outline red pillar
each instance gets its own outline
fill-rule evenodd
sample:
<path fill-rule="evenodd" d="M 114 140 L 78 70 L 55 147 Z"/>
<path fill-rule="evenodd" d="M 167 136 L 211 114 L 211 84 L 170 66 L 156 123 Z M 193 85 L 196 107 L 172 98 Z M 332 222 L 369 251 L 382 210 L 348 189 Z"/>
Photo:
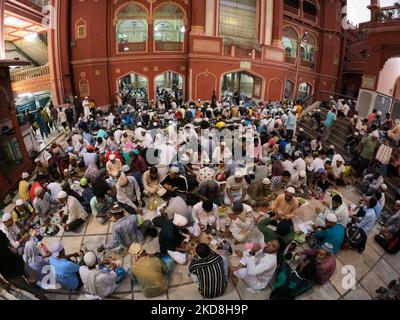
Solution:
<path fill-rule="evenodd" d="M 283 20 L 283 16 L 284 6 L 283 1 L 273 1 L 273 20 L 274 18 L 273 25 L 273 32 L 272 36 L 273 42 L 273 46 L 276 46 L 281 47 L 282 34 Z"/>
<path fill-rule="evenodd" d="M 204 35 L 205 31 L 206 0 L 195 0 L 197 1 L 192 1 L 191 16 L 191 34 L 200 35 Z"/>
<path fill-rule="evenodd" d="M 148 23 L 148 41 L 147 39 L 148 45 L 148 52 L 152 52 L 155 50 L 154 45 L 154 18 L 152 17 L 150 17 L 147 19 Z"/>

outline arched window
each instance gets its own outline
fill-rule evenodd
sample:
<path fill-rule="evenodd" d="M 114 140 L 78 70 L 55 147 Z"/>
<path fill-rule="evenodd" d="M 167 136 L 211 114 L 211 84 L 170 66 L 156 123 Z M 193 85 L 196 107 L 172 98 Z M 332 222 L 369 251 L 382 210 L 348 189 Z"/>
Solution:
<path fill-rule="evenodd" d="M 178 6 L 168 3 L 160 6 L 155 12 L 154 31 L 155 51 L 183 51 L 183 44 L 184 42 L 186 29 L 185 24 L 185 17 L 184 13 Z"/>
<path fill-rule="evenodd" d="M 258 40 L 257 17 L 257 7 L 256 0 L 225 0 L 220 2 L 220 8 L 219 31 L 220 35 L 224 38 L 225 45 L 234 45 L 243 49 L 251 50 L 254 48 L 258 49 Z"/>
<path fill-rule="evenodd" d="M 310 63 L 314 63 L 315 61 L 315 56 L 317 49 L 317 44 L 315 39 L 309 32 L 304 38 L 302 41 L 301 48 L 301 59 Z"/>
<path fill-rule="evenodd" d="M 286 80 L 285 85 L 284 93 L 284 97 L 287 101 L 288 100 L 292 101 L 294 96 L 294 90 L 295 86 L 294 82 L 290 81 L 291 80 Z"/>
<path fill-rule="evenodd" d="M 284 28 L 283 32 L 282 43 L 286 53 L 286 57 L 296 59 L 297 53 L 297 49 L 298 35 L 295 29 L 294 28 L 289 26 L 289 27 Z"/>
<path fill-rule="evenodd" d="M 75 27 L 75 39 L 85 39 L 87 34 L 86 27 L 86 21 L 82 19 L 80 19 L 76 22 Z"/>
<path fill-rule="evenodd" d="M 145 9 L 139 5 L 134 3 L 129 3 L 118 10 L 116 14 L 116 34 L 118 46 L 118 52 L 147 51 L 146 50 L 146 43 L 148 36 L 147 13 Z"/>
<path fill-rule="evenodd" d="M 303 100 L 308 99 L 312 94 L 312 86 L 306 82 L 304 82 L 299 85 L 298 94 L 298 99 Z"/>

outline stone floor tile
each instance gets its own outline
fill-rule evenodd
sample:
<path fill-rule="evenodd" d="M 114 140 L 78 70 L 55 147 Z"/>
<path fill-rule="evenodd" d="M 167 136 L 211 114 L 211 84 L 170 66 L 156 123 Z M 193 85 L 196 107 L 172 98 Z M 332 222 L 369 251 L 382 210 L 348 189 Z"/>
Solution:
<path fill-rule="evenodd" d="M 358 284 L 355 290 L 350 290 L 344 297 L 345 300 L 371 300 L 371 296 L 368 293 L 362 286 Z"/>
<path fill-rule="evenodd" d="M 384 249 L 375 241 L 374 236 L 377 233 L 373 231 L 370 234 L 370 235 L 367 240 L 367 246 L 370 246 L 373 250 L 374 248 L 375 252 L 381 256 L 383 256 L 385 253 Z"/>
<path fill-rule="evenodd" d="M 231 280 L 228 280 L 228 285 L 226 290 L 224 294 L 220 297 L 212 299 L 205 299 L 208 300 L 240 300 L 240 297 Z"/>
<path fill-rule="evenodd" d="M 184 285 L 192 283 L 192 280 L 189 274 L 188 269 L 188 265 L 183 265 L 175 264 L 174 267 L 169 283 L 169 287 Z"/>
<path fill-rule="evenodd" d="M 88 224 L 88 222 L 86 222 L 80 226 L 77 230 L 73 232 L 69 231 L 64 231 L 63 236 L 80 236 L 84 235 Z"/>
<path fill-rule="evenodd" d="M 86 232 L 87 235 L 91 235 L 95 234 L 98 235 L 103 234 L 107 234 L 108 232 L 109 223 L 108 222 L 104 224 L 99 223 L 95 217 L 91 216 L 88 223 L 87 227 Z"/>
<path fill-rule="evenodd" d="M 342 272 L 343 265 L 337 258 L 336 261 L 336 269 L 332 277 L 331 276 L 330 282 L 341 295 L 343 295 L 349 290 L 344 288 L 343 287 L 342 283 L 344 275 Z"/>
<path fill-rule="evenodd" d="M 383 280 L 385 284 L 389 284 L 392 280 L 396 279 L 397 280 L 399 276 L 399 274 L 390 266 L 386 260 L 382 259 L 375 265 L 373 269 L 378 276 Z"/>
<path fill-rule="evenodd" d="M 118 293 L 125 293 L 132 292 L 132 283 L 131 279 L 129 275 L 127 275 L 120 284 L 118 288 L 115 291 L 116 295 Z"/>
<path fill-rule="evenodd" d="M 369 294 L 372 297 L 376 296 L 376 289 L 380 288 L 381 286 L 385 286 L 385 284 L 381 278 L 373 271 L 371 271 L 362 279 L 361 283 L 364 288 Z"/>
<path fill-rule="evenodd" d="M 105 300 L 133 300 L 133 293 L 131 292 L 129 293 L 123 293 L 121 294 L 115 293 L 106 298 Z"/>
<path fill-rule="evenodd" d="M 305 293 L 304 293 L 299 296 L 294 299 L 296 300 L 311 300 L 311 298 L 307 292 Z"/>
<path fill-rule="evenodd" d="M 63 243 L 65 250 L 66 254 L 71 254 L 76 252 L 80 252 L 81 248 L 82 240 L 83 240 L 83 236 L 78 236 L 76 237 L 63 237 L 61 241 Z"/>
<path fill-rule="evenodd" d="M 389 263 L 392 267 L 394 269 L 400 274 L 400 252 L 397 252 L 399 253 L 392 255 L 394 254 L 387 254 L 387 252 L 384 256 L 384 260 Z"/>
<path fill-rule="evenodd" d="M 157 297 L 150 298 L 146 298 L 142 292 L 134 292 L 133 296 L 134 300 L 168 300 L 167 294 L 164 294 Z"/>
<path fill-rule="evenodd" d="M 308 292 L 307 293 L 312 300 L 335 300 L 339 299 L 340 295 L 332 284 L 328 282 L 329 283 L 327 283 L 323 285 L 316 285 Z"/>
<path fill-rule="evenodd" d="M 364 261 L 361 254 L 353 250 L 343 250 L 343 251 L 339 253 L 338 258 L 344 266 L 349 265 L 353 266 L 356 270 L 356 277 L 359 281 L 362 277 L 366 275 L 370 268 Z"/>
<path fill-rule="evenodd" d="M 237 287 L 236 285 L 236 289 L 241 299 L 242 300 L 269 300 L 270 292 L 271 294 L 271 289 L 268 287 L 261 291 L 257 293 L 252 293 L 247 290 L 248 287 L 246 283 L 241 280 L 239 280 Z"/>
<path fill-rule="evenodd" d="M 82 246 L 84 246 L 86 249 L 97 252 L 97 247 L 102 244 L 106 243 L 107 236 L 105 235 L 86 235 L 83 239 Z"/>
<path fill-rule="evenodd" d="M 366 248 L 362 255 L 363 260 L 365 261 L 370 268 L 372 268 L 380 258 L 380 256 L 368 243 L 366 247 Z"/>
<path fill-rule="evenodd" d="M 172 287 L 168 289 L 168 296 L 169 300 L 204 300 L 204 299 L 199 292 L 197 284 L 193 283 L 189 284 L 175 287 Z"/>

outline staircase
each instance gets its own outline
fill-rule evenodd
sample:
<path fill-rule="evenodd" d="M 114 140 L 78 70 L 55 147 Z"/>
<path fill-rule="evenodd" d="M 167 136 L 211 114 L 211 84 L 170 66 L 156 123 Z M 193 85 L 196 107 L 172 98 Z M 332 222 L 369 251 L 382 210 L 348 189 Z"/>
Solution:
<path fill-rule="evenodd" d="M 342 155 L 345 161 L 349 161 L 353 156 L 344 148 L 346 139 L 346 136 L 350 133 L 348 127 L 350 119 L 340 117 L 335 124 L 329 139 L 324 145 L 327 149 L 329 145 L 334 145 L 336 152 Z M 394 208 L 394 204 L 396 200 L 396 193 L 399 188 L 400 184 L 400 178 L 390 177 L 392 178 L 385 177 L 385 184 L 389 187 L 385 194 L 386 200 L 385 208 L 384 209 L 386 212 L 393 213 Z M 308 117 L 304 117 L 299 123 L 298 127 L 304 129 L 304 133 L 308 136 L 312 138 L 322 134 L 322 132 L 318 132 L 312 128 L 313 121 Z M 326 116 L 328 109 L 321 109 L 321 113 Z M 356 185 L 359 187 L 362 185 L 358 184 Z"/>

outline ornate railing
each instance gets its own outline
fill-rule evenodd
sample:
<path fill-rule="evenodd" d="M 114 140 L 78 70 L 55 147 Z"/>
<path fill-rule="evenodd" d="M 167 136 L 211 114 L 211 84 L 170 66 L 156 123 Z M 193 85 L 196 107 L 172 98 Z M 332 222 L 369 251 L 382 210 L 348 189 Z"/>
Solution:
<path fill-rule="evenodd" d="M 118 46 L 118 51 L 119 53 L 130 52 L 145 52 L 146 50 L 146 42 L 138 42 L 136 43 L 119 43 Z"/>
<path fill-rule="evenodd" d="M 377 17 L 379 22 L 383 22 L 396 20 L 400 20 L 400 4 L 399 6 L 395 6 L 380 8 L 378 12 L 378 17 Z"/>
<path fill-rule="evenodd" d="M 183 50 L 183 42 L 171 42 L 155 41 L 155 51 L 173 51 L 182 52 Z"/>
<path fill-rule="evenodd" d="M 29 1 L 42 8 L 49 4 L 50 0 L 29 0 Z"/>
<path fill-rule="evenodd" d="M 25 70 L 13 73 L 11 77 L 12 82 L 15 82 L 27 80 L 40 77 L 49 75 L 50 74 L 50 70 L 48 65 L 44 65 L 46 66 L 42 66 Z"/>

